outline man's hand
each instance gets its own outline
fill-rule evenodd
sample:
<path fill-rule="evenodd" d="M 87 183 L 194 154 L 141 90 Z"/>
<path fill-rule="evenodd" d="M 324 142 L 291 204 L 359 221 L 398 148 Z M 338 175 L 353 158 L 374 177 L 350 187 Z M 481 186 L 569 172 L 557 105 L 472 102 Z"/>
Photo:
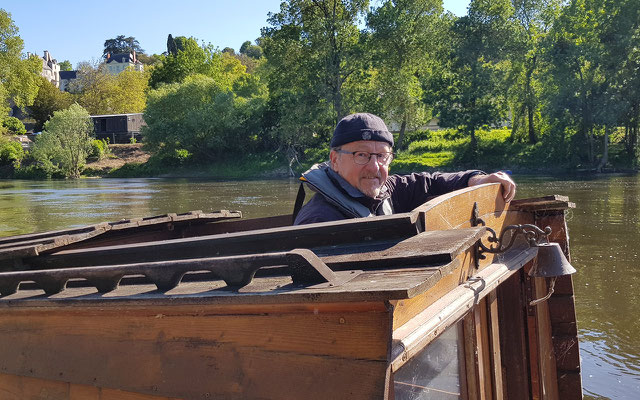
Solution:
<path fill-rule="evenodd" d="M 515 182 L 511 179 L 509 175 L 501 171 L 487 175 L 479 174 L 471 177 L 468 182 L 468 186 L 474 186 L 487 183 L 499 183 L 502 185 L 503 193 L 503 197 L 506 202 L 510 202 L 514 198 L 516 191 L 516 186 Z"/>

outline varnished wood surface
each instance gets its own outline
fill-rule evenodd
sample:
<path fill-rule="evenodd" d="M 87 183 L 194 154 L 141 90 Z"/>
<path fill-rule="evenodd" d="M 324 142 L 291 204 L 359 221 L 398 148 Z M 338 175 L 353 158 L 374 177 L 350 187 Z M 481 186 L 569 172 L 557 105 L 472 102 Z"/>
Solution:
<path fill-rule="evenodd" d="M 149 290 L 148 285 L 123 285 L 106 294 L 96 294 L 94 288 L 69 288 L 59 293 L 43 298 L 37 290 L 21 290 L 17 294 L 3 297 L 0 304 L 16 305 L 20 300 L 39 303 L 72 300 L 83 302 L 107 301 L 115 299 L 137 301 L 146 299 L 155 302 L 175 302 L 176 298 L 193 298 L 195 294 L 200 297 L 200 301 L 223 301 L 228 303 L 252 301 L 245 297 L 260 296 L 253 301 L 262 302 L 302 301 L 306 298 L 326 301 L 368 299 L 392 299 L 413 297 L 428 290 L 443 277 L 449 275 L 457 264 L 453 261 L 457 255 L 466 250 L 482 236 L 484 228 L 480 227 L 460 230 L 425 232 L 401 241 L 355 246 L 345 246 L 333 250 L 339 254 L 321 258 L 332 268 L 346 270 L 338 273 L 342 280 L 318 284 L 304 284 L 294 285 L 289 277 L 254 278 L 254 282 L 238 290 L 228 288 L 219 281 L 183 283 L 165 293 Z M 3 273 L 14 280 L 27 279 L 32 275 L 54 276 L 56 272 L 66 272 L 60 279 L 68 280 L 74 271 L 78 271 L 77 277 L 85 277 L 81 274 L 86 271 L 88 280 L 103 270 L 106 275 L 122 270 L 121 274 L 126 274 L 126 268 L 115 269 L 108 267 L 87 267 L 78 269 L 26 272 Z M 170 270 L 170 263 L 165 263 L 159 267 Z M 141 268 L 132 269 L 132 274 L 140 273 Z"/>
<path fill-rule="evenodd" d="M 343 398 L 363 399 L 382 398 L 384 394 L 390 324 L 389 313 L 387 307 L 373 307 L 361 311 L 329 309 L 325 312 L 301 311 L 307 306 L 301 305 L 298 312 L 266 312 L 255 314 L 219 314 L 203 305 L 197 314 L 172 313 L 165 307 L 150 307 L 131 310 L 116 308 L 88 309 L 59 309 L 36 313 L 0 313 L 0 371 L 7 374 L 122 390 L 148 395 L 192 399 L 208 398 L 243 399 L 247 398 L 310 399 Z"/>

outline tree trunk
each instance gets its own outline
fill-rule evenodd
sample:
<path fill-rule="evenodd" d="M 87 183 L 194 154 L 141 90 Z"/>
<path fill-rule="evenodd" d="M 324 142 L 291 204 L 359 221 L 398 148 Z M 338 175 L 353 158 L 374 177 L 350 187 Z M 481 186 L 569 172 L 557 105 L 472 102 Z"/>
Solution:
<path fill-rule="evenodd" d="M 606 165 L 608 161 L 608 150 L 609 136 L 609 132 L 610 128 L 605 126 L 603 153 L 602 157 L 596 169 L 597 172 L 602 172 L 602 170 Z"/>
<path fill-rule="evenodd" d="M 528 128 L 529 144 L 533 144 L 537 143 L 537 138 L 535 130 L 534 121 L 534 113 L 533 106 L 530 104 L 527 105 L 528 123 Z"/>
<path fill-rule="evenodd" d="M 470 162 L 471 160 L 473 167 L 477 166 L 478 156 L 478 146 L 477 139 L 475 133 L 476 128 L 474 127 L 469 128 L 469 133 L 471 137 L 470 148 L 469 147 L 470 155 Z"/>
<path fill-rule="evenodd" d="M 407 119 L 406 116 L 405 116 L 402 122 L 398 138 L 398 142 L 396 148 L 399 150 L 403 149 L 403 144 L 405 135 L 405 131 L 407 123 Z"/>

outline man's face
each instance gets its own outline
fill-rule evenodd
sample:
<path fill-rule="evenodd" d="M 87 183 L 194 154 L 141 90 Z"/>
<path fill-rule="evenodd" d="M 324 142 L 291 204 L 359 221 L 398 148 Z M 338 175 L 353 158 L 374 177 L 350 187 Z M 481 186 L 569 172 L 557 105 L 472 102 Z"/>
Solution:
<path fill-rule="evenodd" d="M 380 190 L 388 176 L 388 165 L 380 165 L 377 161 L 377 157 L 372 156 L 368 163 L 364 165 L 359 165 L 355 163 L 352 154 L 339 153 L 335 151 L 331 151 L 330 158 L 332 169 L 353 186 L 369 197 L 375 198 L 379 194 Z M 385 142 L 373 141 L 356 141 L 341 146 L 341 149 L 348 152 L 360 151 L 372 153 L 383 153 L 392 151 L 391 147 Z"/>

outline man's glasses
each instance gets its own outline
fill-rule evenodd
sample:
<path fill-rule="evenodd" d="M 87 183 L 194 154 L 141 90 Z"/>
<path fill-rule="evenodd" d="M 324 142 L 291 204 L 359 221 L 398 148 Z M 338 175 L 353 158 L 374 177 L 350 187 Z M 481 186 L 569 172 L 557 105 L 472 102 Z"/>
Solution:
<path fill-rule="evenodd" d="M 340 149 L 334 149 L 334 151 L 344 154 L 352 154 L 355 163 L 359 165 L 366 165 L 370 160 L 372 156 L 376 156 L 376 161 L 379 165 L 386 166 L 390 164 L 393 159 L 394 155 L 392 152 L 377 153 L 373 153 L 361 151 L 355 151 L 351 152 Z"/>

